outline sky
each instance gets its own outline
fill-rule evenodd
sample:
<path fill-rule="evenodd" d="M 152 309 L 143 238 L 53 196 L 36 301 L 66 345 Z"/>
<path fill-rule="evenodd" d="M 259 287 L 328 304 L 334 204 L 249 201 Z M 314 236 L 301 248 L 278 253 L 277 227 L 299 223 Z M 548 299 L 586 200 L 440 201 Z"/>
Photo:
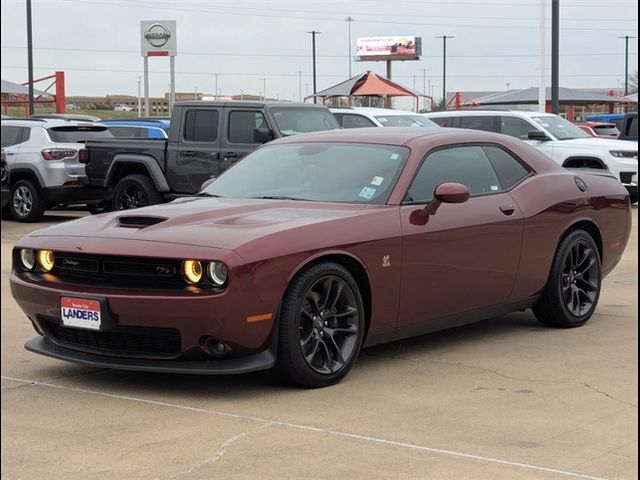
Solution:
<path fill-rule="evenodd" d="M 384 75 L 385 63 L 353 61 L 357 36 L 415 35 L 422 38 L 422 58 L 418 61 L 393 62 L 392 79 L 408 87 L 441 97 L 443 65 L 442 35 L 454 36 L 447 41 L 447 91 L 483 91 L 526 88 L 539 85 L 541 0 L 450 1 L 442 0 L 186 0 L 32 0 L 35 78 L 65 70 L 67 96 L 121 94 L 136 95 L 143 64 L 140 54 L 140 20 L 177 20 L 176 91 L 215 93 L 215 72 L 219 95 L 262 94 L 265 83 L 268 97 L 295 100 L 312 92 L 311 30 L 322 32 L 317 37 L 317 85 L 318 91 L 348 78 L 350 61 L 353 75 L 368 70 Z M 628 35 L 638 37 L 638 3 L 630 0 L 560 0 L 560 86 L 582 88 L 622 88 L 624 80 L 625 41 L 617 37 Z M 26 0 L 1 0 L 1 79 L 22 83 L 27 80 Z M 161 96 L 169 89 L 169 59 L 150 58 L 150 95 Z M 547 30 L 546 78 L 550 84 L 551 0 L 546 0 Z M 637 70 L 637 39 L 629 41 L 629 70 Z M 350 41 L 346 18 L 352 16 Z"/>

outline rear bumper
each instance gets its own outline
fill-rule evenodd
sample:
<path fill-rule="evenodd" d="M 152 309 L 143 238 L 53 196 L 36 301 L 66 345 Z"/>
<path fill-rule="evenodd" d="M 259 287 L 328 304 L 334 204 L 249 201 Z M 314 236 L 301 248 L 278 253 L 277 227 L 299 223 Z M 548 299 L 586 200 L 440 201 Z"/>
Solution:
<path fill-rule="evenodd" d="M 163 360 L 154 360 L 99 356 L 61 347 L 42 337 L 37 337 L 28 341 L 25 345 L 25 349 L 32 352 L 58 359 L 89 366 L 122 370 L 167 373 L 210 375 L 224 375 L 239 374 L 270 369 L 276 364 L 276 343 L 272 342 L 271 346 L 260 353 L 240 358 L 232 358 L 197 361 Z"/>
<path fill-rule="evenodd" d="M 101 201 L 110 198 L 111 192 L 104 190 L 91 188 L 81 185 L 74 185 L 70 186 L 52 187 L 44 188 L 42 192 L 45 202 L 49 204 L 65 204 L 92 203 Z"/>

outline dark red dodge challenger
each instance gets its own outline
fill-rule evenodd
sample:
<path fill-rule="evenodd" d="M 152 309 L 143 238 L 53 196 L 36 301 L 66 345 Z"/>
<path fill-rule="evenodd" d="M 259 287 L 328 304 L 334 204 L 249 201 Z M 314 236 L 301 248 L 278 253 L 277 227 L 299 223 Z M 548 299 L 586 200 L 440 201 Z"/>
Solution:
<path fill-rule="evenodd" d="M 588 321 L 596 307 L 603 277 L 618 264 L 630 234 L 630 205 L 626 190 L 611 176 L 567 171 L 519 139 L 484 132 L 453 129 L 355 129 L 297 136 L 274 141 L 250 154 L 197 195 L 156 206 L 83 218 L 32 233 L 18 242 L 13 252 L 12 293 L 40 335 L 26 343 L 27 350 L 87 365 L 134 370 L 207 374 L 231 374 L 277 367 L 287 380 L 310 388 L 337 383 L 352 367 L 361 348 L 467 323 L 530 307 L 541 322 L 554 327 L 577 327 Z"/>

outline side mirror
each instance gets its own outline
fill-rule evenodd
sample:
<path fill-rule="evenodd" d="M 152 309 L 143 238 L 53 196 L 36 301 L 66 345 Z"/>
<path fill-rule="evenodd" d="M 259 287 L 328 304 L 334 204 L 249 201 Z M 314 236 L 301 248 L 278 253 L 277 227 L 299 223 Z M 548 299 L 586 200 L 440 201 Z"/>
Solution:
<path fill-rule="evenodd" d="M 216 177 L 212 177 L 204 182 L 203 183 L 201 186 L 200 191 L 203 191 L 207 188 L 215 181 Z"/>
<path fill-rule="evenodd" d="M 438 185 L 434 191 L 434 199 L 424 208 L 423 212 L 425 216 L 434 215 L 442 203 L 464 203 L 469 199 L 470 193 L 468 188 L 464 185 L 457 183 L 444 183 L 439 185 Z"/>
<path fill-rule="evenodd" d="M 266 143 L 272 139 L 272 134 L 269 128 L 262 127 L 260 128 L 255 128 L 253 132 L 253 139 L 255 143 Z"/>
<path fill-rule="evenodd" d="M 539 130 L 528 131 L 528 139 L 530 140 L 545 141 L 549 141 L 550 139 L 545 133 Z"/>

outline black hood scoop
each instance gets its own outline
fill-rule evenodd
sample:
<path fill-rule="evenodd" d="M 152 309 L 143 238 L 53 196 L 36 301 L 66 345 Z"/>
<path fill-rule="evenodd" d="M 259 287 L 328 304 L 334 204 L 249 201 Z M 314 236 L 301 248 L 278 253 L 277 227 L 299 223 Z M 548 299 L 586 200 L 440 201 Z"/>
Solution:
<path fill-rule="evenodd" d="M 120 216 L 118 219 L 118 226 L 126 228 L 134 228 L 141 229 L 149 227 L 158 224 L 167 220 L 167 217 L 143 216 L 128 215 L 126 216 Z"/>

